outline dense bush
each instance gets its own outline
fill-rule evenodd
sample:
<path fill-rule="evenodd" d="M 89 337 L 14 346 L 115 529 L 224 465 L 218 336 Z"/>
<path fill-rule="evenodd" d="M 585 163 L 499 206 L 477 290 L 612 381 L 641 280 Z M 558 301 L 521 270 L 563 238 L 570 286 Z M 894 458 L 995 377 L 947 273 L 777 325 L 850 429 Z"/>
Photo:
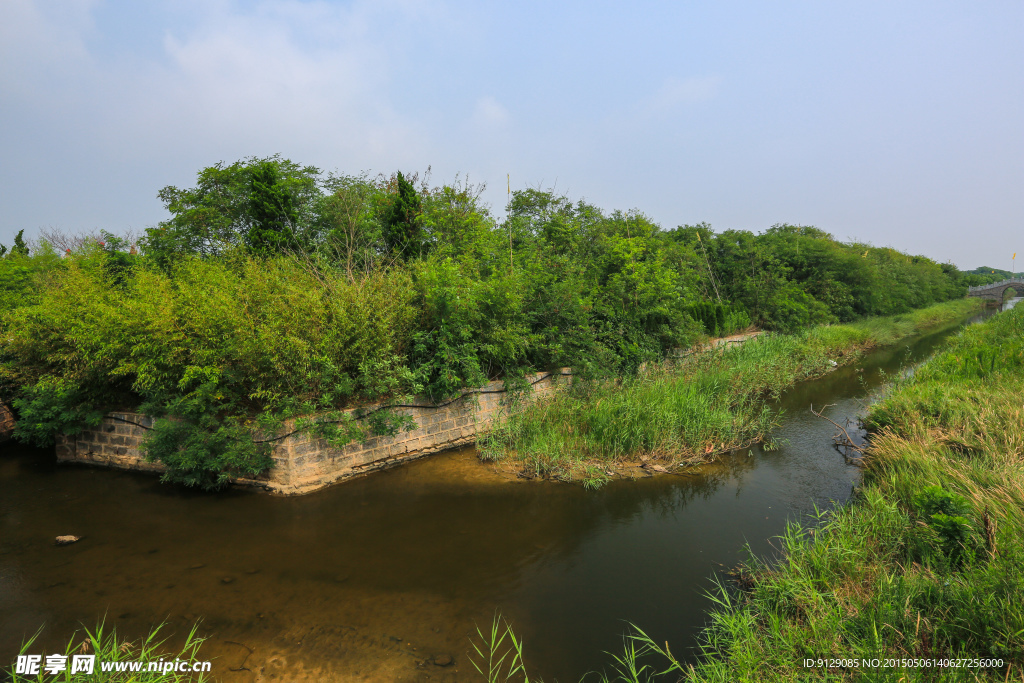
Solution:
<path fill-rule="evenodd" d="M 107 233 L 76 242 L 62 257 L 44 242 L 31 251 L 21 240 L 0 262 L 0 327 L 3 333 L 0 386 L 21 414 L 20 438 L 46 443 L 57 433 L 73 433 L 112 408 L 135 408 L 172 419 L 158 422 L 149 451 L 171 466 L 171 478 L 209 486 L 223 480 L 223 472 L 253 474 L 269 462 L 251 435 L 291 415 L 337 410 L 421 391 L 439 400 L 496 377 L 515 385 L 526 371 L 571 365 L 581 379 L 628 375 L 672 349 L 690 346 L 703 335 L 729 334 L 754 324 L 783 331 L 871 314 L 897 313 L 963 294 L 956 270 L 888 249 L 839 243 L 818 229 L 778 225 L 760 236 L 731 230 L 716 236 L 706 224 L 664 231 L 638 211 L 607 213 L 592 205 L 539 190 L 512 192 L 504 221 L 497 221 L 479 199 L 481 188 L 463 181 L 435 188 L 417 175 L 372 178 L 329 174 L 276 157 L 217 164 L 199 172 L 195 188 L 164 187 L 159 194 L 170 215 L 134 245 Z M 337 438 L 359 438 L 355 427 L 340 430 Z M 385 420 L 373 430 L 395 428 Z"/>

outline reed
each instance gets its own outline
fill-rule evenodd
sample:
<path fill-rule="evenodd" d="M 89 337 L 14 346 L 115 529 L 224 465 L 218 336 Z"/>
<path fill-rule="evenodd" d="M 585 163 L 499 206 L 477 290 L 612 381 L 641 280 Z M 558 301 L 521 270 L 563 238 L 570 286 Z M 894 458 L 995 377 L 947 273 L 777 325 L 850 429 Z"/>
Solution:
<path fill-rule="evenodd" d="M 889 318 L 874 318 L 846 325 L 823 326 L 792 335 L 766 334 L 740 345 L 697 353 L 647 368 L 636 376 L 603 383 L 579 383 L 544 400 L 514 408 L 479 444 L 484 460 L 511 461 L 528 475 L 580 481 L 594 487 L 606 480 L 609 466 L 637 460 L 655 461 L 670 465 L 692 463 L 763 440 L 778 423 L 778 415 L 766 404 L 796 382 L 818 376 L 860 357 L 866 350 L 907 337 L 944 322 L 957 321 L 979 306 L 978 302 L 960 300 Z"/>
<path fill-rule="evenodd" d="M 783 538 L 783 555 L 776 564 L 752 561 L 747 571 L 753 577 L 746 591 L 723 589 L 702 646 L 705 661 L 690 671 L 690 680 L 779 680 L 874 677 L 896 680 L 1024 680 L 1024 493 L 1024 347 L 1024 310 L 1013 310 L 962 332 L 938 355 L 895 383 L 887 397 L 872 407 L 865 423 L 874 430 L 862 490 L 852 503 L 822 518 L 816 530 L 792 524 Z M 963 659 L 969 664 L 957 669 L 900 664 L 890 669 L 825 671 L 803 667 L 803 659 L 821 657 L 872 659 Z"/>
<path fill-rule="evenodd" d="M 968 328 L 947 343 L 945 350 L 894 383 L 886 397 L 871 407 L 866 423 L 874 432 L 867 455 L 863 485 L 850 503 L 804 524 L 791 523 L 779 541 L 780 555 L 770 560 L 749 559 L 736 586 L 719 582 L 696 658 L 682 661 L 635 627 L 605 670 L 595 675 L 598 681 L 686 680 L 696 682 L 755 681 L 1024 681 L 1024 385 L 1024 307 Z M 828 667 L 821 660 L 840 660 Z"/>

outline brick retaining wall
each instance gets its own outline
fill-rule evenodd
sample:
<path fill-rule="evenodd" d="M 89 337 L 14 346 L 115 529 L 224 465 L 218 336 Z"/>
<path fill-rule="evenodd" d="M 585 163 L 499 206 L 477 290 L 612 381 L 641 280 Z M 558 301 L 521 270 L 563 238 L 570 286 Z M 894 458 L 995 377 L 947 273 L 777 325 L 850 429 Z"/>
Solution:
<path fill-rule="evenodd" d="M 236 479 L 236 483 L 261 487 L 279 494 L 292 495 L 312 492 L 341 480 L 470 443 L 504 412 L 506 400 L 502 382 L 497 381 L 465 394 L 455 401 L 436 407 L 424 401 L 413 406 L 394 409 L 397 414 L 411 415 L 417 426 L 413 431 L 400 433 L 393 437 L 376 437 L 340 448 L 333 448 L 322 439 L 316 439 L 307 431 L 293 434 L 294 420 L 286 422 L 284 436 L 278 440 L 271 454 L 275 465 L 258 479 Z M 152 423 L 152 418 L 137 413 L 119 412 L 106 416 L 98 428 L 57 440 L 57 460 L 64 462 L 77 462 L 103 466 L 152 472 L 163 472 L 162 464 L 146 461 L 139 446 Z M 554 373 L 540 373 L 526 378 L 533 384 L 532 397 L 542 396 L 554 390 L 559 379 L 569 380 L 569 369 Z"/>
<path fill-rule="evenodd" d="M 13 414 L 6 404 L 0 403 L 0 443 L 8 441 L 11 437 L 16 425 L 15 419 Z"/>

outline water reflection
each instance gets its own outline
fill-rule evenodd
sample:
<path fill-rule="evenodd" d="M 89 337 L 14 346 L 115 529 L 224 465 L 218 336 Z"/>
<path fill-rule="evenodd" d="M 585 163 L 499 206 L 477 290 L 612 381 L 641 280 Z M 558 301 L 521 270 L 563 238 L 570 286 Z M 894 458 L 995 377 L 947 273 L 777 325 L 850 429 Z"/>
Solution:
<path fill-rule="evenodd" d="M 744 559 L 746 545 L 761 557 L 773 555 L 772 538 L 782 532 L 787 521 L 847 499 L 859 476 L 830 445 L 833 426 L 809 414 L 811 403 L 838 423 L 861 412 L 863 398 L 895 371 L 929 354 L 947 333 L 939 333 L 873 355 L 859 364 L 796 387 L 778 405 L 787 415 L 777 435 L 784 445 L 778 452 L 747 449 L 683 475 L 614 482 L 596 493 L 567 485 L 510 480 L 478 462 L 472 449 L 445 454 L 299 498 L 273 498 L 243 490 L 208 496 L 165 486 L 148 476 L 55 464 L 51 455 L 6 445 L 0 462 L 0 662 L 9 661 L 21 638 L 47 623 L 45 641 L 56 645 L 82 621 L 90 625 L 103 615 L 134 635 L 167 617 L 178 631 L 200 615 L 211 638 L 207 653 L 221 658 L 216 670 L 223 680 L 350 678 L 379 680 L 477 680 L 466 659 L 468 633 L 500 608 L 516 622 L 537 674 L 569 682 L 598 664 L 601 650 L 616 650 L 627 619 L 683 655 L 703 624 L 712 575 Z M 59 549 L 51 544 L 56 534 L 84 535 L 81 543 Z M 423 662 L 438 654 L 451 654 L 456 664 L 446 668 Z"/>

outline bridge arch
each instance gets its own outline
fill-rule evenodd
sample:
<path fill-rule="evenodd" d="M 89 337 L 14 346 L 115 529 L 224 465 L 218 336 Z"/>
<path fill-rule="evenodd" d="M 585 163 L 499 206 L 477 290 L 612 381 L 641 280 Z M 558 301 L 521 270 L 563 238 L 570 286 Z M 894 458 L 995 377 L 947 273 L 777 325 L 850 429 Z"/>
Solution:
<path fill-rule="evenodd" d="M 1015 276 L 1005 280 L 987 285 L 968 288 L 968 297 L 973 297 L 1002 302 L 1005 292 L 1009 289 L 1013 289 L 1018 296 L 1024 296 L 1024 276 Z"/>

